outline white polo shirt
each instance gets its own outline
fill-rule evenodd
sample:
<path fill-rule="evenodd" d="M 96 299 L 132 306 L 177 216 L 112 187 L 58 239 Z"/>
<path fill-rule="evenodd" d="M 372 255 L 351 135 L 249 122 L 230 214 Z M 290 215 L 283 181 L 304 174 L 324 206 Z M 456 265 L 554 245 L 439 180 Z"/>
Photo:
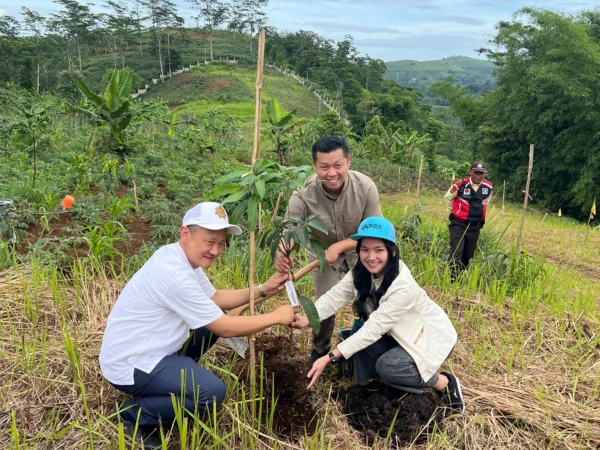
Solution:
<path fill-rule="evenodd" d="M 105 378 L 113 384 L 130 385 L 134 383 L 134 368 L 150 373 L 162 358 L 177 352 L 182 348 L 189 336 L 190 330 L 200 328 L 217 320 L 224 313 L 210 298 L 217 292 L 201 268 L 193 269 L 178 242 L 161 247 L 129 281 L 119 296 L 109 316 L 99 356 L 101 370 Z"/>

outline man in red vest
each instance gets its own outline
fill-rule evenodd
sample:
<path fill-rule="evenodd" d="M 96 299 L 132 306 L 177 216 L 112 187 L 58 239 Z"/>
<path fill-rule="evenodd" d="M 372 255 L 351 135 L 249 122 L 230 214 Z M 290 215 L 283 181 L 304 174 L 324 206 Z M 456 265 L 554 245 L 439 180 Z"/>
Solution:
<path fill-rule="evenodd" d="M 486 165 L 482 162 L 474 162 L 469 173 L 469 177 L 459 180 L 452 184 L 444 198 L 446 204 L 451 212 L 449 229 L 450 233 L 450 253 L 452 280 L 454 281 L 461 270 L 465 270 L 473 256 L 479 237 L 481 229 L 485 223 L 487 204 L 492 194 L 493 184 L 485 179 L 487 172 Z"/>

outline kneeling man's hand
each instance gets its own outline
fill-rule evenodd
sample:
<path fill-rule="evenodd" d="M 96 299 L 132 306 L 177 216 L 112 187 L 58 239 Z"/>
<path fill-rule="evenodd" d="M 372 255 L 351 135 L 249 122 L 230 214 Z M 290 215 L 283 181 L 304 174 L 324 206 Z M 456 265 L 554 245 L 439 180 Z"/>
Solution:
<path fill-rule="evenodd" d="M 282 325 L 290 325 L 294 319 L 294 313 L 295 313 L 294 309 L 290 304 L 286 304 L 278 307 L 273 312 L 278 319 L 278 323 Z"/>

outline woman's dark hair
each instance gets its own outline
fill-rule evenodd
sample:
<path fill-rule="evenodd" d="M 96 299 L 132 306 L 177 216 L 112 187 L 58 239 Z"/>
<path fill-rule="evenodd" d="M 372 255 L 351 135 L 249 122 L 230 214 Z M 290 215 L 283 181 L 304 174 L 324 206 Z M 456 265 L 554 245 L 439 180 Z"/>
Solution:
<path fill-rule="evenodd" d="M 371 274 L 364 266 L 360 258 L 360 251 L 362 240 L 361 238 L 357 243 L 356 251 L 359 257 L 355 265 L 352 270 L 354 286 L 358 293 L 353 305 L 353 309 L 356 315 L 363 321 L 367 320 L 368 316 L 365 310 L 365 302 L 370 296 L 373 300 L 374 304 L 374 310 L 378 308 L 380 300 L 399 273 L 399 252 L 397 246 L 393 243 L 385 239 L 381 239 L 385 246 L 388 253 L 388 260 L 382 272 L 383 281 L 376 292 L 372 292 L 372 278 Z"/>

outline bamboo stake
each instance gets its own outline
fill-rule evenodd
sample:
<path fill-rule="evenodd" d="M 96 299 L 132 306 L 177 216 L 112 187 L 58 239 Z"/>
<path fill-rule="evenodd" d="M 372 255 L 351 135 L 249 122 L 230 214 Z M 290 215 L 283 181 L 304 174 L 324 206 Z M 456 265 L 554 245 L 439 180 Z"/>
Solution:
<path fill-rule="evenodd" d="M 139 209 L 139 206 L 137 194 L 137 189 L 135 180 L 133 180 L 133 190 L 136 207 L 137 208 Z"/>
<path fill-rule="evenodd" d="M 274 223 L 275 219 L 277 216 L 277 214 L 280 204 L 282 198 L 284 193 L 282 190 L 278 196 L 276 203 L 271 219 L 271 223 Z"/>
<path fill-rule="evenodd" d="M 418 178 L 418 183 L 417 187 L 416 196 L 418 199 L 419 195 L 420 187 L 422 175 L 422 171 L 424 158 L 424 155 L 421 156 L 421 157 L 419 173 Z"/>
<path fill-rule="evenodd" d="M 530 149 L 528 171 L 526 187 L 522 214 L 521 221 L 518 234 L 517 236 L 516 249 L 517 254 L 520 253 L 520 249 L 522 236 L 526 214 L 527 207 L 529 198 L 529 193 L 531 177 L 533 164 L 534 152 L 534 145 L 530 144 Z"/>
<path fill-rule="evenodd" d="M 502 210 L 504 213 L 505 207 L 505 197 L 506 181 L 504 180 L 503 188 L 502 205 Z"/>
<path fill-rule="evenodd" d="M 256 85 L 255 112 L 255 119 L 254 138 L 252 156 L 252 165 L 254 165 L 260 156 L 260 142 L 261 104 L 262 84 L 264 60 L 265 36 L 265 30 L 260 30 L 258 42 L 258 55 Z M 250 293 L 248 306 L 250 315 L 254 315 L 255 302 L 254 291 L 254 285 L 256 265 L 256 229 L 250 230 L 250 256 L 249 283 Z M 249 335 L 249 367 L 250 389 L 250 398 L 254 399 L 256 395 L 256 372 L 255 368 L 256 362 L 256 357 L 254 335 Z M 256 418 L 256 406 L 254 401 L 251 403 L 252 417 Z"/>

